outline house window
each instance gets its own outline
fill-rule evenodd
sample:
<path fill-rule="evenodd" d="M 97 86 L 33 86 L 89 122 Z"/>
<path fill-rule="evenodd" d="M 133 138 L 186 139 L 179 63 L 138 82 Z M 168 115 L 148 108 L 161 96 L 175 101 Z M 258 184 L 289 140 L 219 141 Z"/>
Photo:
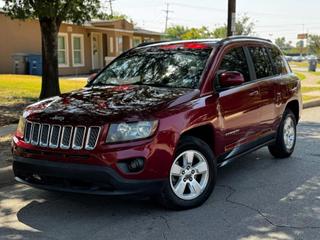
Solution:
<path fill-rule="evenodd" d="M 117 37 L 117 41 L 116 48 L 118 49 L 116 49 L 118 54 L 121 54 L 123 51 L 123 37 L 121 36 L 119 37 Z"/>
<path fill-rule="evenodd" d="M 73 66 L 77 67 L 80 66 L 84 66 L 84 39 L 82 34 L 72 34 L 72 54 Z"/>
<path fill-rule="evenodd" d="M 68 67 L 69 63 L 68 62 L 68 35 L 64 33 L 59 33 L 58 38 L 58 61 L 59 67 Z"/>
<path fill-rule="evenodd" d="M 140 37 L 134 37 L 133 40 L 133 47 L 135 47 L 142 43 L 142 38 Z"/>

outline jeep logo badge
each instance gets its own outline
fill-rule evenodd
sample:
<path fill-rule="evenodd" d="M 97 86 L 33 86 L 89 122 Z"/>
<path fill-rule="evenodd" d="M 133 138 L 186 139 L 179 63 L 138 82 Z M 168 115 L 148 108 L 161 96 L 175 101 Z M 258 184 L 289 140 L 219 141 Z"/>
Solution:
<path fill-rule="evenodd" d="M 63 121 L 64 119 L 64 117 L 62 116 L 55 116 L 49 119 L 54 120 Z"/>

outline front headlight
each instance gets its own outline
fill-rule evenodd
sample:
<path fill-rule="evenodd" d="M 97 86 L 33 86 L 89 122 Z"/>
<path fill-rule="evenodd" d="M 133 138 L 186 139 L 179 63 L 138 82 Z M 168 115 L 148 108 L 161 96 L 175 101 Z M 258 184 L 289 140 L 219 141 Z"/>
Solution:
<path fill-rule="evenodd" d="M 19 137 L 23 137 L 25 128 L 26 119 L 22 116 L 21 116 L 19 120 L 19 122 L 17 128 L 16 135 Z"/>
<path fill-rule="evenodd" d="M 111 143 L 128 141 L 142 139 L 150 137 L 155 131 L 158 125 L 158 121 L 140 121 L 138 122 L 113 124 L 110 125 L 106 141 L 107 143 Z"/>

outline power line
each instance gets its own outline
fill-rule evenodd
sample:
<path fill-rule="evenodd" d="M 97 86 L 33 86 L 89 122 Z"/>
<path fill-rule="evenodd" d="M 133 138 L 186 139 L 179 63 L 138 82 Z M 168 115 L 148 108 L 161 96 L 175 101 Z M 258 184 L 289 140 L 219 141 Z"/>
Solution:
<path fill-rule="evenodd" d="M 171 2 L 170 4 L 172 5 L 184 7 L 188 8 L 199 9 L 210 11 L 214 11 L 221 12 L 225 13 L 226 11 L 225 9 L 221 9 L 208 7 L 199 6 L 187 4 L 181 3 Z"/>
<path fill-rule="evenodd" d="M 225 13 L 228 10 L 226 9 L 218 8 L 214 8 L 206 6 L 202 6 L 193 4 L 189 4 L 173 2 L 170 2 L 171 5 L 179 6 L 189 8 L 202 10 L 209 11 L 213 11 Z M 288 14 L 280 13 L 261 12 L 251 11 L 238 11 L 239 13 L 246 14 L 254 14 L 261 15 L 279 17 L 286 18 L 296 18 L 296 16 L 291 15 L 293 14 L 286 13 Z"/>

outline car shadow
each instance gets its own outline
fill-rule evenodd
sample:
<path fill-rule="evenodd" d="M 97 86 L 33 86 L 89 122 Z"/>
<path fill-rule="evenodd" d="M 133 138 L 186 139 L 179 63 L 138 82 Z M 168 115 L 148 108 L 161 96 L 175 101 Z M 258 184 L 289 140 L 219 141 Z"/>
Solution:
<path fill-rule="evenodd" d="M 18 184 L 9 193 L 1 193 L 0 200 L 6 198 L 16 204 L 17 209 L 11 209 L 7 207 L 0 207 L 0 217 L 5 220 L 0 225 L 0 239 L 69 239 L 176 239 L 180 238 L 191 239 L 252 239 L 256 238 L 287 239 L 296 239 L 297 230 L 301 236 L 316 236 L 320 228 L 319 208 L 320 190 L 320 155 L 319 140 L 320 124 L 304 122 L 299 128 L 299 134 L 296 151 L 291 158 L 278 160 L 271 157 L 266 148 L 242 157 L 236 161 L 219 169 L 217 185 L 213 194 L 205 204 L 198 208 L 186 211 L 172 211 L 164 209 L 153 200 L 132 198 L 114 198 L 76 194 L 68 194 L 42 191 L 22 186 Z M 9 223 L 16 218 L 19 224 L 14 228 Z"/>

